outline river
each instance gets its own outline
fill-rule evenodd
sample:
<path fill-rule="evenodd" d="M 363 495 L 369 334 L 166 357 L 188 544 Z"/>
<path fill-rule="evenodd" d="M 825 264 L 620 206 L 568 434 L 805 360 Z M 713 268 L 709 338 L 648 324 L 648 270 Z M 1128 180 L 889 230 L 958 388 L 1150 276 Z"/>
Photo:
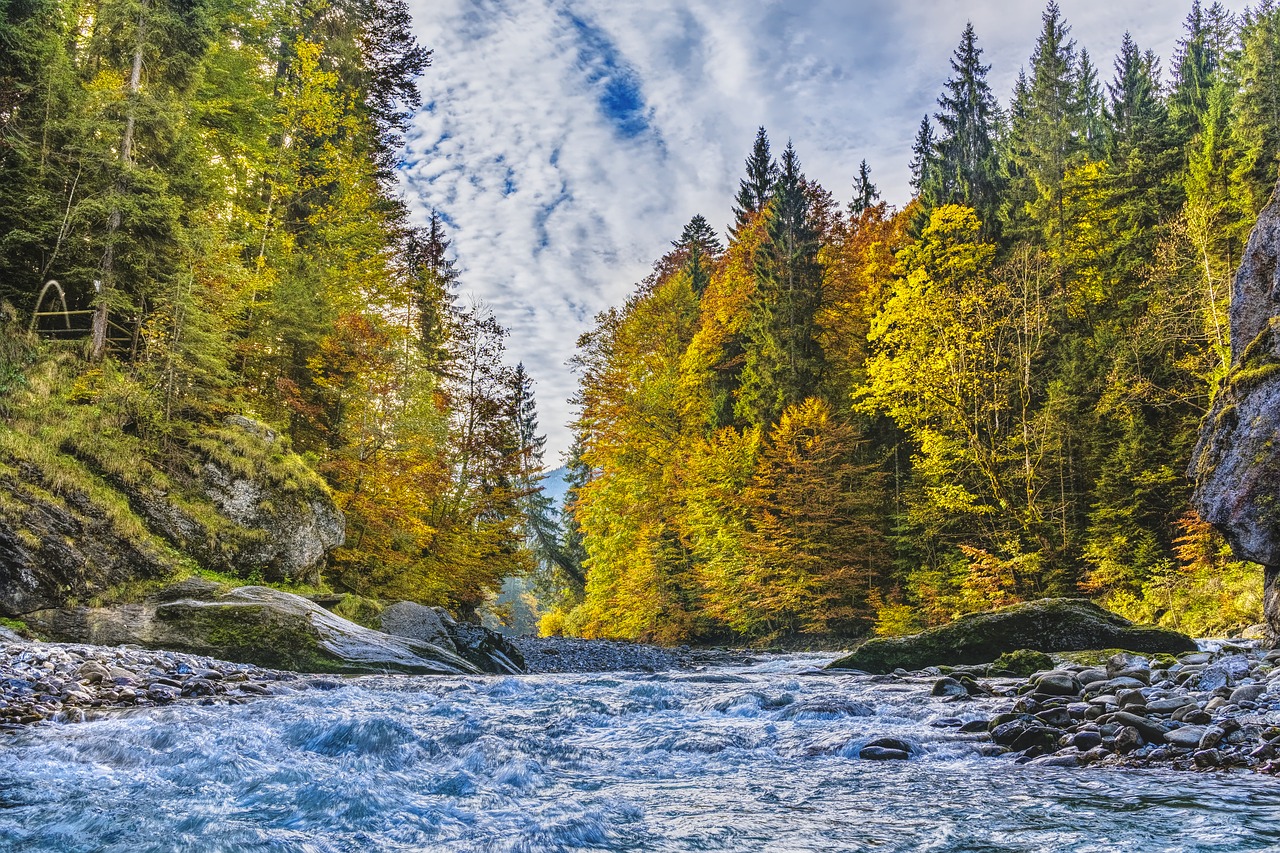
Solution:
<path fill-rule="evenodd" d="M 820 673 L 821 656 L 788 656 L 746 666 L 702 671 L 472 678 L 370 677 L 236 706 L 174 706 L 78 724 L 37 726 L 0 742 L 0 850 L 68 853 L 161 851 L 319 853 L 358 851 L 972 851 L 1231 851 L 1280 849 L 1280 781 L 1258 776 L 1020 766 L 1007 759 L 981 757 L 971 736 L 931 725 L 946 717 L 982 718 L 995 706 L 979 701 L 951 705 L 928 696 L 928 684 L 880 684 L 866 677 Z M 859 746 L 880 735 L 904 738 L 921 746 L 910 762 L 858 761 Z"/>

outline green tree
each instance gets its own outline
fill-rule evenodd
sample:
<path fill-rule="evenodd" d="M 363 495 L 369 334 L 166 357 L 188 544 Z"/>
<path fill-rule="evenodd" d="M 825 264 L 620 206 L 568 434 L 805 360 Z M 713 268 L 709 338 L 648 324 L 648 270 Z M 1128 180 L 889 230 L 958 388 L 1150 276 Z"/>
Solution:
<path fill-rule="evenodd" d="M 766 222 L 766 237 L 755 255 L 756 288 L 746 329 L 744 363 L 735 411 L 739 418 L 754 425 L 774 424 L 785 408 L 815 393 L 822 376 L 823 358 L 815 318 L 822 301 L 822 270 L 818 261 L 819 239 L 811 220 L 809 195 L 795 150 L 789 143 L 782 156 L 780 171 Z"/>

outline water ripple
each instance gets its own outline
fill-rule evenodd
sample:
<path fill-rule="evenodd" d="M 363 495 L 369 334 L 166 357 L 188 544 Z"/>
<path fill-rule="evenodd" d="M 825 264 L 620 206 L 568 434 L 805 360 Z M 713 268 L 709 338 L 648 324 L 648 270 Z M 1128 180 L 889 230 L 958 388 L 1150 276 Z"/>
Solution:
<path fill-rule="evenodd" d="M 977 756 L 974 738 L 956 733 L 954 719 L 981 719 L 992 706 L 980 700 L 958 706 L 930 698 L 927 684 L 886 684 L 851 675 L 816 677 L 814 656 L 794 656 L 729 671 L 661 674 L 557 675 L 483 679 L 384 677 L 347 680 L 338 687 L 234 707 L 174 707 L 76 725 L 41 725 L 0 743 L 0 849 L 24 853 L 191 851 L 338 853 L 353 851 L 646 851 L 651 850 L 896 851 L 1199 851 L 1280 849 L 1280 784 L 1248 776 L 1030 767 Z M 888 735 L 913 744 L 913 760 L 903 763 L 861 762 L 856 757 L 864 743 Z"/>

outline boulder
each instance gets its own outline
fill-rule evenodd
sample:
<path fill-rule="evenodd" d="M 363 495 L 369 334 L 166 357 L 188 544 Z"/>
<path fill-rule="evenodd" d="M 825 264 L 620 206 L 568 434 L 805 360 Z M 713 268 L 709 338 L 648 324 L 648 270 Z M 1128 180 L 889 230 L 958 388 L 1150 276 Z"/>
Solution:
<path fill-rule="evenodd" d="M 482 626 L 458 622 L 443 608 L 426 606 L 403 600 L 386 608 L 380 614 L 382 630 L 389 634 L 424 641 L 453 651 L 485 672 L 501 674 L 523 674 L 527 669 L 523 657 L 513 644 L 500 634 Z"/>
<path fill-rule="evenodd" d="M 1193 504 L 1202 517 L 1224 535 L 1237 557 L 1264 565 L 1264 605 L 1268 641 L 1274 646 L 1280 639 L 1280 194 L 1276 194 L 1261 214 L 1251 235 L 1233 286 L 1230 310 L 1232 360 L 1230 372 L 1220 385 L 1192 456 L 1188 472 L 1195 485 Z"/>
<path fill-rule="evenodd" d="M 282 438 L 270 427 L 240 416 L 230 416 L 214 436 L 198 446 L 205 458 L 194 470 L 188 490 L 203 497 L 217 511 L 213 517 L 191 512 L 188 503 L 150 490 L 131 490 L 130 499 L 151 527 L 177 547 L 192 554 L 204 566 L 244 576 L 256 573 L 268 581 L 296 580 L 314 582 L 329 553 L 345 541 L 345 520 L 321 478 L 295 458 Z"/>
<path fill-rule="evenodd" d="M 204 597 L 176 597 L 164 591 L 143 603 L 109 608 L 80 608 L 42 611 L 27 616 L 28 625 L 55 641 L 107 645 L 133 644 L 145 647 L 198 654 L 266 667 L 307 672 L 345 673 L 470 674 L 480 670 L 447 648 L 368 629 L 334 615 L 301 596 L 264 587 L 240 587 L 228 591 L 192 584 L 181 591 Z"/>
<path fill-rule="evenodd" d="M 876 674 L 889 673 L 898 668 L 917 670 L 928 666 L 971 664 L 993 661 L 1004 654 L 1023 649 L 1043 652 L 1072 651 L 1103 648 L 1118 648 L 1140 652 L 1179 652 L 1197 649 L 1195 643 L 1183 634 L 1158 628 L 1139 626 L 1088 601 L 1072 599 L 1045 599 L 962 617 L 949 624 L 907 637 L 871 639 L 850 654 L 828 665 L 834 669 L 857 669 Z"/>

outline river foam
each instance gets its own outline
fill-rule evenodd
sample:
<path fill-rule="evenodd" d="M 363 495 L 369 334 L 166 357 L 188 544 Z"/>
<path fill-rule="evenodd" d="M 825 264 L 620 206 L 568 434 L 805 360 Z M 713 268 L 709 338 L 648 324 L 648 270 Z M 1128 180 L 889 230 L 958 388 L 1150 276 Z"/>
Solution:
<path fill-rule="evenodd" d="M 815 656 L 793 656 L 746 667 L 685 672 L 470 678 L 376 677 L 239 706 L 176 706 L 75 725 L 39 725 L 0 744 L 0 849 L 8 851 L 194 851 L 330 853 L 353 851 L 590 851 L 599 850 L 952 851 L 1268 850 L 1280 848 L 1280 786 L 1272 779 L 1248 776 L 1018 766 L 1008 760 L 979 758 L 977 740 L 930 724 L 944 717 L 984 718 L 992 708 L 981 701 L 951 705 L 929 697 L 926 684 L 883 684 L 862 676 L 820 673 Z M 910 762 L 860 762 L 857 752 L 869 739 L 899 737 L 919 746 Z"/>

